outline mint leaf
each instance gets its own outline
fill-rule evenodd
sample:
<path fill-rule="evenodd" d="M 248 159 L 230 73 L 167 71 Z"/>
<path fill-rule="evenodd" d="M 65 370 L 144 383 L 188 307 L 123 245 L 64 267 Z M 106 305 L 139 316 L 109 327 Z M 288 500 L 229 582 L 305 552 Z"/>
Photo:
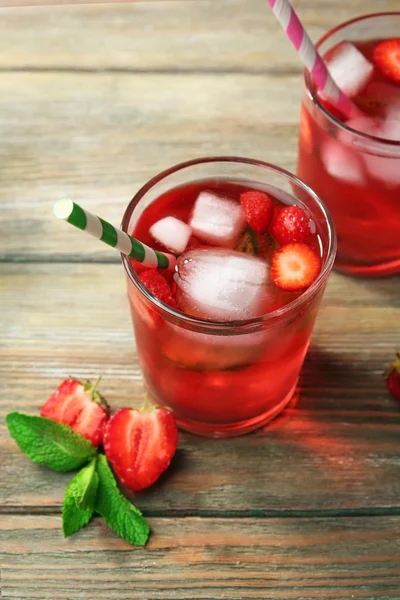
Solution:
<path fill-rule="evenodd" d="M 99 480 L 96 470 L 96 457 L 92 459 L 89 465 L 85 466 L 71 481 L 65 491 L 62 513 L 63 528 L 64 536 L 66 537 L 76 532 L 89 522 L 94 512 L 95 501 Z"/>
<path fill-rule="evenodd" d="M 35 463 L 45 465 L 54 470 L 63 472 L 73 470 L 90 460 L 97 452 L 96 448 L 84 437 L 74 432 L 70 427 L 44 417 L 30 416 L 16 411 L 6 415 L 6 424 L 11 435 L 15 440 L 22 451 Z"/>
<path fill-rule="evenodd" d="M 111 529 L 131 544 L 142 546 L 146 544 L 149 534 L 149 525 L 142 515 L 119 491 L 113 474 L 104 455 L 99 455 L 97 461 L 96 470 L 99 477 L 99 483 L 95 505 L 95 509 L 105 520 Z"/>

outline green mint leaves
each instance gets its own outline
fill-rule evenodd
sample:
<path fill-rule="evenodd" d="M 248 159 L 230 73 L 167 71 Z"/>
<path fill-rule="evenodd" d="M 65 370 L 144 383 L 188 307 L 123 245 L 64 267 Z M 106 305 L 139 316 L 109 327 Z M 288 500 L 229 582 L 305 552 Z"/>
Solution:
<path fill-rule="evenodd" d="M 89 522 L 93 515 L 99 480 L 96 470 L 96 463 L 97 459 L 95 456 L 88 466 L 84 467 L 71 481 L 65 490 L 64 501 L 62 512 L 63 532 L 66 537 L 78 531 Z"/>
<path fill-rule="evenodd" d="M 96 468 L 99 479 L 99 485 L 96 497 L 95 509 L 105 520 L 109 526 L 113 530 L 131 544 L 142 546 L 146 544 L 149 534 L 149 525 L 142 515 L 119 491 L 113 474 L 104 455 L 99 455 Z"/>
<path fill-rule="evenodd" d="M 97 452 L 96 448 L 84 437 L 76 433 L 69 427 L 47 418 L 27 415 L 17 412 L 11 412 L 6 417 L 6 421 L 9 432 L 23 452 L 35 463 L 47 466 L 54 470 L 63 472 L 74 470 L 89 461 Z"/>
<path fill-rule="evenodd" d="M 146 544 L 150 531 L 148 523 L 142 515 L 120 492 L 113 474 L 104 455 L 98 453 L 97 449 L 84 437 L 74 432 L 72 428 L 43 417 L 31 416 L 16 412 L 6 415 L 6 422 L 9 432 L 23 452 L 34 462 L 62 472 L 74 470 L 86 464 L 71 480 L 65 491 L 62 513 L 63 532 L 66 538 L 86 525 L 95 513 L 101 515 L 113 530 L 130 544 L 142 546 Z"/>

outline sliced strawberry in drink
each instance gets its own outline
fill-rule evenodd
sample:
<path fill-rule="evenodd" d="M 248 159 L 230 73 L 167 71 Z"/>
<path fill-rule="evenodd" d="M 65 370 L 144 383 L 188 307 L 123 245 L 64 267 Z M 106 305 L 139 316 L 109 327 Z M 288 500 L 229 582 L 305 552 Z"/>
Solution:
<path fill-rule="evenodd" d="M 271 278 L 275 285 L 282 290 L 289 291 L 297 291 L 304 290 L 310 286 L 317 278 L 321 269 L 321 259 L 318 253 L 312 248 L 306 244 L 302 243 L 291 243 L 283 246 L 275 252 L 272 259 L 271 272 Z"/>
<path fill-rule="evenodd" d="M 139 278 L 141 281 L 150 292 L 160 300 L 173 308 L 177 308 L 176 302 L 172 294 L 172 290 L 164 276 L 156 269 L 148 269 L 139 273 Z"/>
<path fill-rule="evenodd" d="M 96 447 L 102 441 L 103 433 L 108 417 L 109 408 L 106 402 L 96 389 L 96 384 L 92 385 L 88 382 L 84 384 L 75 379 L 69 378 L 61 383 L 57 389 L 41 409 L 40 415 L 71 427 L 77 433 L 81 434 Z"/>
<path fill-rule="evenodd" d="M 392 39 L 386 40 L 376 46 L 373 53 L 373 59 L 376 65 L 386 77 L 397 83 L 400 83 L 400 38 L 396 38 Z"/>
<path fill-rule="evenodd" d="M 151 486 L 168 467 L 177 447 L 178 437 L 178 431 L 173 413 L 167 409 L 151 407 L 147 404 L 140 410 L 124 408 L 115 413 L 107 424 L 103 442 L 106 455 L 122 484 L 132 490 L 138 491 Z"/>
<path fill-rule="evenodd" d="M 273 214 L 274 205 L 270 197 L 266 193 L 259 191 L 248 191 L 241 194 L 240 200 L 242 208 L 248 224 L 255 231 L 260 234 L 266 233 L 270 224 Z"/>
<path fill-rule="evenodd" d="M 270 228 L 270 232 L 277 242 L 282 245 L 294 242 L 308 243 L 312 240 L 313 236 L 311 229 L 314 224 L 310 218 L 301 207 L 292 205 L 282 208 L 275 212 L 273 220 Z"/>

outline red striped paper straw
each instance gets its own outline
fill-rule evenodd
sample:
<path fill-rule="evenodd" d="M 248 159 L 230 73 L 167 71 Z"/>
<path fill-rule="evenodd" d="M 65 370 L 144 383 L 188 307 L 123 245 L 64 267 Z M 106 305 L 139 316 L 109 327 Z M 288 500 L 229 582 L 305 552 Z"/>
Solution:
<path fill-rule="evenodd" d="M 297 51 L 323 97 L 329 101 L 348 118 L 361 114 L 359 110 L 349 98 L 339 88 L 331 76 L 326 66 L 307 33 L 293 8 L 288 0 L 267 0 L 275 15 L 285 32 L 288 38 Z"/>

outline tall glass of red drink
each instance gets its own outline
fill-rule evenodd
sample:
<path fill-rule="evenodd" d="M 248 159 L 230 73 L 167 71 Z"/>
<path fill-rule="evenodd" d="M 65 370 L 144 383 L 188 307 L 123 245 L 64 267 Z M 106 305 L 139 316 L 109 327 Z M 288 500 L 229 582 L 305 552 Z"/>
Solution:
<path fill-rule="evenodd" d="M 346 119 L 319 97 L 307 72 L 301 112 L 297 175 L 315 190 L 329 208 L 337 231 L 338 249 L 335 268 L 353 275 L 371 277 L 400 273 L 400 16 L 398 12 L 367 15 L 342 24 L 328 32 L 316 45 L 341 88 L 350 96 L 361 112 L 359 117 Z"/>
<path fill-rule="evenodd" d="M 148 232 L 154 223 L 170 215 L 188 223 L 196 200 L 202 192 L 223 196 L 240 207 L 239 196 L 245 190 L 265 190 L 273 200 L 275 212 L 289 205 L 301 206 L 313 222 L 311 244 L 320 257 L 321 265 L 319 275 L 304 292 L 281 291 L 268 281 L 264 283 L 258 299 L 260 305 L 258 316 L 240 319 L 231 316 L 226 320 L 213 310 L 223 310 L 223 294 L 218 297 L 222 304 L 211 308 L 214 318 L 187 304 L 168 306 L 149 292 L 140 279 L 143 266 L 122 255 L 127 278 L 128 291 L 139 360 L 148 394 L 153 402 L 173 409 L 180 427 L 200 435 L 223 437 L 245 433 L 261 426 L 280 412 L 293 396 L 310 339 L 319 304 L 335 257 L 336 241 L 330 217 L 322 203 L 312 190 L 293 175 L 272 165 L 248 159 L 222 157 L 200 159 L 178 165 L 152 179 L 137 193 L 127 208 L 122 221 L 122 229 L 157 249 L 161 249 Z M 272 238 L 265 237 L 262 249 L 266 266 L 274 248 L 268 245 Z M 235 248 L 248 253 L 251 241 L 244 233 Z M 229 293 L 249 295 L 254 291 L 245 280 L 242 288 Z M 198 284 L 210 288 L 219 283 L 218 277 L 208 284 L 203 281 Z M 174 289 L 174 274 L 163 273 Z M 200 296 L 215 292 L 210 289 L 196 289 Z M 221 262 L 221 272 L 229 269 L 229 260 Z M 211 244 L 206 247 L 215 257 L 215 249 Z M 225 248 L 217 248 L 216 257 L 225 252 Z"/>

